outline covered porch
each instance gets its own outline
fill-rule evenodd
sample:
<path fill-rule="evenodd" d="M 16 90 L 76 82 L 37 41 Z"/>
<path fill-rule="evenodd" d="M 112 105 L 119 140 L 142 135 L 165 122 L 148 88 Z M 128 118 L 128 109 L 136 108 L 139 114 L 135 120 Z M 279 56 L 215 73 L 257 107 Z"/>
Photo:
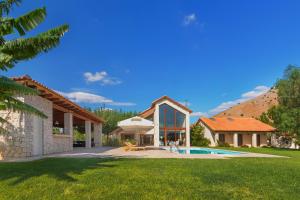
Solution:
<path fill-rule="evenodd" d="M 53 136 L 54 140 L 57 140 L 58 147 L 56 148 L 59 150 L 65 146 L 71 146 L 71 148 L 76 147 L 84 147 L 88 148 L 101 146 L 102 124 L 93 120 L 89 119 L 78 114 L 73 112 L 71 112 L 63 107 L 53 104 Z M 71 143 L 68 145 L 63 144 L 59 145 L 59 143 Z"/>
<path fill-rule="evenodd" d="M 229 144 L 230 146 L 237 147 L 247 146 L 250 147 L 256 147 L 267 146 L 268 144 L 267 133 L 263 132 L 264 133 L 259 133 L 239 132 L 240 133 L 232 132 L 221 132 L 219 133 L 215 133 L 215 141 L 217 141 L 219 145 L 220 144 Z"/>
<path fill-rule="evenodd" d="M 50 106 L 48 112 L 48 119 L 43 123 L 47 125 L 42 129 L 42 121 L 35 116 L 34 123 L 37 124 L 33 136 L 33 155 L 39 154 L 44 150 L 43 154 L 68 151 L 73 149 L 73 141 L 74 131 L 78 130 L 85 135 L 81 142 L 83 147 L 90 148 L 93 146 L 101 146 L 102 125 L 104 120 L 63 96 L 59 93 L 32 79 L 28 76 L 22 76 L 24 77 L 14 78 L 15 81 L 22 84 L 39 91 L 39 97 L 35 97 L 31 101 L 31 105 L 37 107 L 41 106 L 36 102 L 48 102 Z M 45 132 L 43 137 L 39 132 Z"/>

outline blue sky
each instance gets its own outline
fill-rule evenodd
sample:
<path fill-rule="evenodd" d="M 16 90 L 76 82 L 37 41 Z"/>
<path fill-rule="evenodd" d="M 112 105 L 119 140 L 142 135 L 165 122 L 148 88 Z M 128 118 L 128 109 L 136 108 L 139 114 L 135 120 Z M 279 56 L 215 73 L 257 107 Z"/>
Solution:
<path fill-rule="evenodd" d="M 284 69 L 288 64 L 300 64 L 300 21 L 300 1 L 276 0 L 253 0 L 249 1 L 233 0 L 196 0 L 192 1 L 174 0 L 159 1 L 117 0 L 102 1 L 96 0 L 66 0 L 62 1 L 54 0 L 48 1 L 24 1 L 22 7 L 15 9 L 13 15 L 17 16 L 34 8 L 46 6 L 48 14 L 46 21 L 30 34 L 34 34 L 67 22 L 70 26 L 70 30 L 64 37 L 59 47 L 30 61 L 20 62 L 16 67 L 4 75 L 11 76 L 28 74 L 33 78 L 60 92 L 84 106 L 98 107 L 105 103 L 106 107 L 119 109 L 141 111 L 147 108 L 153 100 L 163 95 L 167 95 L 181 102 L 188 101 L 189 107 L 198 115 L 202 113 L 213 114 L 231 105 L 253 97 L 267 90 L 281 76 Z"/>

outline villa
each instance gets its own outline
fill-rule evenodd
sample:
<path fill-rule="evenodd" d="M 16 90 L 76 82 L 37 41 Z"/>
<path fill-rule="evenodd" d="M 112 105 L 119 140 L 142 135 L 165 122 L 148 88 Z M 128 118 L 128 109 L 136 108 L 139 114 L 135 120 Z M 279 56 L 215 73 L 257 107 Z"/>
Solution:
<path fill-rule="evenodd" d="M 138 145 L 159 147 L 160 146 L 168 146 L 174 143 L 183 146 L 190 147 L 190 114 L 192 111 L 188 108 L 180 103 L 172 99 L 167 96 L 164 96 L 154 101 L 153 100 L 151 107 L 142 112 L 138 116 L 122 121 L 118 123 L 119 128 L 110 133 L 112 138 L 116 138 L 120 140 L 128 140 L 132 139 L 136 141 Z"/>
<path fill-rule="evenodd" d="M 26 113 L 22 113 L 7 111 L 1 111 L 0 116 L 6 119 L 10 124 L 5 128 L 9 130 L 7 133 L 0 135 L 0 159 L 21 158 L 51 154 L 72 151 L 76 145 L 73 139 L 73 133 L 74 129 L 85 133 L 85 141 L 81 141 L 86 148 L 98 147 L 102 145 L 101 137 L 102 133 L 102 124 L 105 121 L 54 91 L 27 76 L 13 78 L 13 80 L 28 87 L 33 88 L 39 91 L 39 95 L 35 96 L 17 96 L 18 99 L 42 111 L 47 117 L 45 120 L 37 116 Z M 110 133 L 110 137 L 118 139 L 119 141 L 134 140 L 140 146 L 151 146 L 156 147 L 176 145 L 186 147 L 190 147 L 190 114 L 193 112 L 185 106 L 167 96 L 164 96 L 152 102 L 151 106 L 137 116 L 118 122 L 118 128 Z M 211 146 L 228 143 L 230 145 L 235 147 L 242 146 L 258 147 L 267 145 L 267 134 L 272 133 L 277 130 L 268 125 L 253 118 L 236 118 L 218 117 L 216 118 L 200 118 L 197 123 L 205 127 L 204 136 L 210 140 Z"/>
<path fill-rule="evenodd" d="M 266 146 L 268 145 L 267 138 L 267 134 L 273 133 L 276 129 L 271 126 L 253 118 L 229 117 L 215 117 L 213 118 L 200 118 L 197 123 L 203 126 L 205 130 L 204 131 L 204 136 L 210 140 L 212 146 L 216 146 L 221 143 L 222 144 L 226 143 L 234 147 L 244 146 L 255 147 Z"/>
<path fill-rule="evenodd" d="M 40 83 L 32 79 L 28 76 L 21 76 L 23 77 L 12 78 L 17 82 L 31 88 L 38 90 L 40 94 L 37 96 L 19 96 L 18 99 L 42 111 L 47 116 L 46 120 L 30 114 L 6 111 L 1 111 L 0 116 L 6 119 L 10 123 L 7 129 L 9 129 L 8 133 L 0 135 L 0 159 L 21 158 L 35 156 L 39 156 L 54 153 L 65 152 L 73 150 L 73 127 L 85 133 L 85 147 L 90 148 L 93 146 L 101 146 L 101 137 L 103 120 L 92 113 L 86 110 Z"/>

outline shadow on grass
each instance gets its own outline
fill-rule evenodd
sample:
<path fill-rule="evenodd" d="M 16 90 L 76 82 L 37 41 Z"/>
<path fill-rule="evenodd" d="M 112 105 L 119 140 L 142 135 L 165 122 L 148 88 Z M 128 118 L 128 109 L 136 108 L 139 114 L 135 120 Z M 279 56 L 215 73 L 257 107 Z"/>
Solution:
<path fill-rule="evenodd" d="M 65 181 L 73 182 L 77 180 L 70 175 L 72 174 L 81 175 L 84 171 L 92 169 L 111 168 L 117 166 L 110 163 L 116 159 L 111 158 L 107 159 L 91 158 L 83 158 L 79 159 L 73 158 L 47 158 L 45 159 L 30 162 L 16 163 L 0 163 L 0 180 L 5 180 L 12 179 L 11 185 L 15 185 L 23 182 L 34 177 L 47 176 L 57 179 Z"/>

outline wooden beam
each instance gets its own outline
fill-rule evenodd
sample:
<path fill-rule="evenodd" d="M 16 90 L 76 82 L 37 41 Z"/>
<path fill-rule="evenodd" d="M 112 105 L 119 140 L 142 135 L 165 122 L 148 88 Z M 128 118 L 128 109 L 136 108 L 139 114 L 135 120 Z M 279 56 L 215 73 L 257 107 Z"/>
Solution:
<path fill-rule="evenodd" d="M 74 112 L 61 106 L 56 104 L 53 104 L 53 109 L 59 110 L 59 111 L 67 113 L 72 113 Z"/>
<path fill-rule="evenodd" d="M 54 96 L 51 94 L 44 93 L 44 94 L 39 95 L 41 96 L 48 99 L 48 98 Z"/>
<path fill-rule="evenodd" d="M 72 111 L 72 110 L 67 109 L 59 105 L 55 104 L 53 104 L 53 108 L 62 112 L 67 113 L 72 113 L 75 117 L 85 121 L 90 121 L 94 123 L 99 123 L 97 122 L 96 121 L 86 117 L 82 115 L 77 114 L 77 113 Z"/>

